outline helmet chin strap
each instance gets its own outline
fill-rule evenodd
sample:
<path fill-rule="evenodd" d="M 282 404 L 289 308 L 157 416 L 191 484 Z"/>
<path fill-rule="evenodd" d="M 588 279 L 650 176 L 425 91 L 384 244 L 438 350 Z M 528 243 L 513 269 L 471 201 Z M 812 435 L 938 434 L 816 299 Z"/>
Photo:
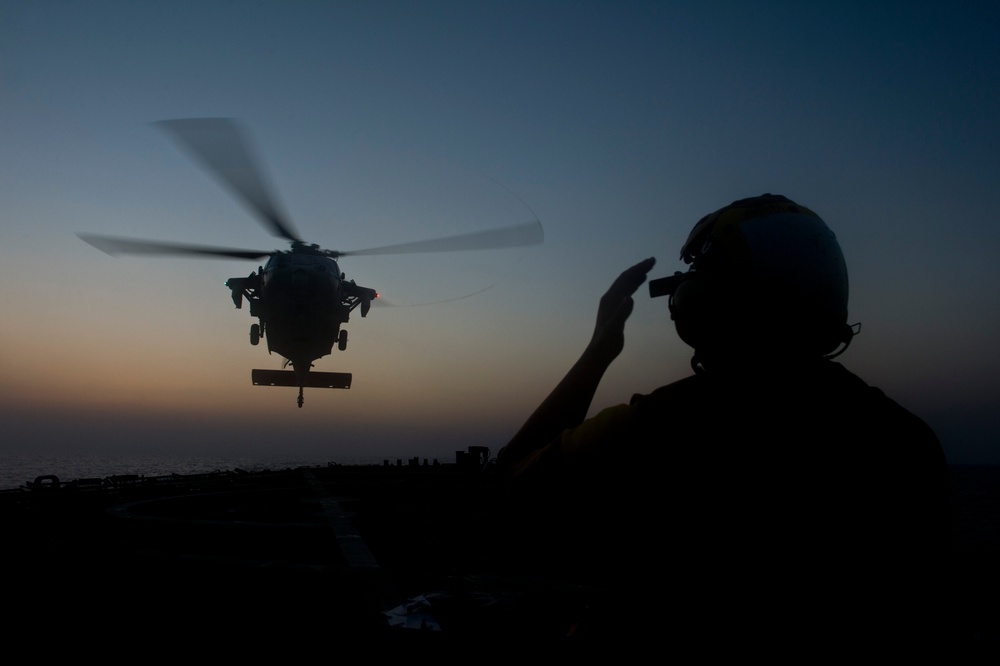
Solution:
<path fill-rule="evenodd" d="M 842 337 L 840 341 L 841 346 L 833 352 L 823 357 L 824 359 L 829 360 L 835 358 L 845 352 L 853 339 L 861 330 L 861 323 L 860 322 L 850 325 L 845 324 L 842 331 Z"/>
<path fill-rule="evenodd" d="M 696 374 L 702 374 L 706 371 L 704 367 L 696 352 L 692 357 L 690 362 L 692 370 Z"/>

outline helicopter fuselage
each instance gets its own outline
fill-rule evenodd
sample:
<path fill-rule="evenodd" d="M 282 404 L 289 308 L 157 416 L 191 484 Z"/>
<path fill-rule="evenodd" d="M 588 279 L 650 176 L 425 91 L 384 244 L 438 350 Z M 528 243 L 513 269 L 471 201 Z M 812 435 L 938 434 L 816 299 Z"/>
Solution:
<path fill-rule="evenodd" d="M 297 374 L 307 372 L 313 361 L 331 353 L 335 343 L 342 349 L 346 347 L 346 332 L 340 327 L 349 321 L 350 313 L 360 305 L 363 318 L 378 293 L 347 280 L 334 259 L 309 246 L 298 246 L 289 251 L 274 253 L 262 268 L 245 278 L 232 278 L 225 283 L 231 290 L 234 304 L 240 309 L 244 297 L 250 303 L 250 315 L 259 319 L 259 327 L 251 330 L 251 343 L 256 345 L 259 337 L 266 339 L 269 352 L 277 353 L 290 361 Z"/>

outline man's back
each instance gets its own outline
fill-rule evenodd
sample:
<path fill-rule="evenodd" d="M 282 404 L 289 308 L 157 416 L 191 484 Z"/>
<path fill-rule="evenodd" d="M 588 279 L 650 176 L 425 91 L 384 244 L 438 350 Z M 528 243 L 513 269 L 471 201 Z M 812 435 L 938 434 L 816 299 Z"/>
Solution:
<path fill-rule="evenodd" d="M 837 595 L 909 581 L 903 573 L 926 565 L 943 543 L 948 523 L 948 472 L 939 442 L 925 423 L 835 363 L 824 361 L 797 373 L 713 378 L 710 373 L 700 374 L 634 400 L 633 407 L 651 446 L 657 440 L 663 451 L 657 457 L 668 505 L 664 508 L 686 540 L 692 567 L 747 570 L 746 579 L 767 572 L 772 586 L 785 585 L 789 590 L 808 583 Z M 721 576 L 738 585 L 740 574 Z"/>
<path fill-rule="evenodd" d="M 949 519 L 947 467 L 937 438 L 925 423 L 836 363 L 823 360 L 801 370 L 731 375 L 697 374 L 611 409 L 563 435 L 537 457 L 543 464 L 522 467 L 518 476 L 533 508 L 534 544 L 547 553 L 553 575 L 568 574 L 618 592 L 617 603 L 630 606 L 639 616 L 660 613 L 671 633 L 688 637 L 725 631 L 766 641 L 786 632 L 813 638 L 835 633 L 850 641 L 875 634 L 904 642 L 938 629 L 941 575 Z"/>

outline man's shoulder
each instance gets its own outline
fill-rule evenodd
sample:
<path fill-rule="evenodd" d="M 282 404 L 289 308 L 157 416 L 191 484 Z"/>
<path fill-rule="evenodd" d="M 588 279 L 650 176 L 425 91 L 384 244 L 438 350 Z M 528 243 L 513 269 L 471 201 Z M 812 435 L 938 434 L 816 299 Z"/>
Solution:
<path fill-rule="evenodd" d="M 857 403 L 859 407 L 907 421 L 927 428 L 923 420 L 907 410 L 877 387 L 871 386 L 862 379 L 838 363 L 826 362 L 825 372 L 832 390 Z"/>
<path fill-rule="evenodd" d="M 708 388 L 705 379 L 702 375 L 693 375 L 660 387 L 647 394 L 634 394 L 631 399 L 629 405 L 634 408 L 644 409 L 653 405 L 673 404 L 679 402 L 685 402 L 700 399 Z"/>
<path fill-rule="evenodd" d="M 765 415 L 781 412 L 786 419 L 797 414 L 801 419 L 826 418 L 836 414 L 838 420 L 855 422 L 866 419 L 882 420 L 898 427 L 908 427 L 919 430 L 930 430 L 923 421 L 890 398 L 880 389 L 872 386 L 840 364 L 828 359 L 813 365 L 791 371 L 778 369 L 733 375 L 716 374 L 711 372 L 698 373 L 663 386 L 647 394 L 634 394 L 629 404 L 634 416 L 646 414 L 658 417 L 668 413 L 690 416 L 723 411 L 733 414 L 749 413 Z"/>

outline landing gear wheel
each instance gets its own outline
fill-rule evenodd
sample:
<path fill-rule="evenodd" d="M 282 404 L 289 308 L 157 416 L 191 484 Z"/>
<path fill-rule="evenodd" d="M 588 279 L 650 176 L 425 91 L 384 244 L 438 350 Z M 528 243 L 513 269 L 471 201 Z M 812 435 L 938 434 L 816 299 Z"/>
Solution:
<path fill-rule="evenodd" d="M 338 338 L 338 350 L 342 351 L 346 350 L 347 344 L 347 330 L 340 330 Z"/>
<path fill-rule="evenodd" d="M 251 345 L 257 346 L 259 342 L 260 338 L 260 328 L 258 324 L 253 324 L 250 329 L 250 339 Z"/>

